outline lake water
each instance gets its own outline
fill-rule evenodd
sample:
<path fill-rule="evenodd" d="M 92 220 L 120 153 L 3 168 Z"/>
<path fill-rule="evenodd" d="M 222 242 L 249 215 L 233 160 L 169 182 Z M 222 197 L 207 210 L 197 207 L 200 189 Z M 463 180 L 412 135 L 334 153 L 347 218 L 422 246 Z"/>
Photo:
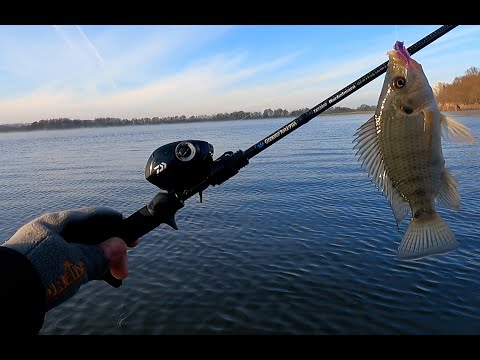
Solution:
<path fill-rule="evenodd" d="M 163 224 L 141 238 L 141 244 L 129 252 L 130 275 L 118 290 L 98 280 L 84 285 L 76 296 L 48 312 L 41 334 L 480 334 L 480 150 L 480 112 L 451 113 L 456 119 L 470 127 L 478 142 L 474 146 L 444 143 L 446 165 L 459 181 L 462 203 L 460 212 L 437 208 L 460 241 L 460 247 L 452 253 L 411 261 L 399 261 L 396 256 L 397 247 L 408 225 L 407 219 L 398 230 L 388 202 L 361 168 L 352 148 L 353 133 L 370 115 L 319 116 L 251 159 L 249 164 L 228 181 L 205 191 L 203 204 L 197 197 L 189 198 L 176 215 L 178 232 Z M 146 160 L 156 148 L 170 142 L 191 139 L 206 140 L 215 147 L 215 159 L 226 151 L 245 150 L 287 123 L 292 119 L 271 119 L 27 132 L 0 134 L 0 231 L 5 241 L 23 224 L 46 212 L 96 205 L 108 206 L 119 210 L 127 216 L 146 205 L 160 190 L 143 178 Z"/>

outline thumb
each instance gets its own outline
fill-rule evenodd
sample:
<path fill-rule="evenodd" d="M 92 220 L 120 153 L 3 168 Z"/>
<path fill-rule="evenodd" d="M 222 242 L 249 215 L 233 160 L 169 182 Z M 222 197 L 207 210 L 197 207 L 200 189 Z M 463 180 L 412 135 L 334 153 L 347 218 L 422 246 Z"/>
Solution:
<path fill-rule="evenodd" d="M 127 245 L 121 238 L 113 237 L 99 244 L 105 256 L 109 262 L 110 271 L 115 278 L 122 280 L 127 277 L 128 273 L 128 266 Z"/>

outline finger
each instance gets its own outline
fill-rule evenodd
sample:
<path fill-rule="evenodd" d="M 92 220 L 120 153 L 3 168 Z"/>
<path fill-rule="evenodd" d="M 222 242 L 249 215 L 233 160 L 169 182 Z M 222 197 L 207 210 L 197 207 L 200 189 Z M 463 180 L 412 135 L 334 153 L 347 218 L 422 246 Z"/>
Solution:
<path fill-rule="evenodd" d="M 121 280 L 125 279 L 128 275 L 128 258 L 126 252 L 125 252 L 124 256 L 120 257 L 116 262 L 110 264 L 110 271 L 114 277 L 120 280 Z"/>
<path fill-rule="evenodd" d="M 122 213 L 116 210 L 106 207 L 100 206 L 98 207 L 89 207 L 66 210 L 58 212 L 44 214 L 37 219 L 49 227 L 57 228 L 61 228 L 67 224 L 73 225 L 79 223 L 83 226 L 85 221 L 91 221 L 96 218 L 98 222 L 104 221 L 104 219 L 109 220 L 112 218 L 122 218 Z"/>
<path fill-rule="evenodd" d="M 118 230 L 122 225 L 122 214 L 112 209 L 104 207 L 92 207 L 64 211 L 56 213 L 52 213 L 44 215 L 37 220 L 39 224 L 53 232 L 57 233 L 69 243 L 98 244 L 105 240 L 115 235 Z"/>
<path fill-rule="evenodd" d="M 127 245 L 122 239 L 117 237 L 113 237 L 101 243 L 100 245 L 105 255 L 109 262 L 110 270 L 114 277 L 121 280 L 127 277 L 128 273 L 128 266 Z"/>
<path fill-rule="evenodd" d="M 138 245 L 139 244 L 139 240 L 138 239 L 134 241 L 127 246 L 130 248 L 132 248 Z"/>

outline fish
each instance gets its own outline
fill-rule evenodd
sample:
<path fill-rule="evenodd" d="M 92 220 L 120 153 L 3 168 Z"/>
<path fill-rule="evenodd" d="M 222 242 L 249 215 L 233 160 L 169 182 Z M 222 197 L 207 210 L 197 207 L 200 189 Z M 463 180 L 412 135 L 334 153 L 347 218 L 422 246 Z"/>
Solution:
<path fill-rule="evenodd" d="M 449 116 L 444 115 L 439 109 L 434 93 L 421 64 L 413 59 L 402 41 L 396 41 L 392 49 L 386 53 L 389 59 L 383 84 L 374 115 L 359 127 L 354 134 L 353 147 L 358 161 L 362 161 L 361 166 L 388 200 L 397 224 L 398 230 L 406 216 L 410 214 L 410 222 L 398 246 L 397 255 L 398 260 L 414 260 L 434 255 L 446 254 L 458 248 L 459 244 L 454 234 L 437 211 L 436 205 L 459 211 L 461 199 L 458 189 L 459 183 L 450 170 L 446 168 L 442 148 L 442 140 L 458 143 L 473 144 L 475 140 L 469 128 Z"/>

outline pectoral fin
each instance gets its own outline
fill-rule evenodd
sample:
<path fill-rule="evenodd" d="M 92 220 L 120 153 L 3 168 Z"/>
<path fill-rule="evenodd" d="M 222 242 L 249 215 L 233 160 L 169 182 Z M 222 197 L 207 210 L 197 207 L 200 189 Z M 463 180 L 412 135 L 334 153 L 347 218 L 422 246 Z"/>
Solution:
<path fill-rule="evenodd" d="M 462 143 L 473 144 L 475 140 L 471 132 L 467 127 L 450 117 L 441 114 L 440 119 L 442 130 L 442 138 L 447 141 L 450 141 L 458 143 Z"/>
<path fill-rule="evenodd" d="M 356 136 L 354 140 L 355 144 L 353 149 L 357 149 L 356 155 L 362 162 L 361 167 L 366 169 L 369 175 L 375 182 L 379 190 L 382 191 L 389 202 L 396 220 L 398 227 L 408 213 L 410 208 L 408 203 L 394 187 L 387 174 L 377 138 L 375 119 L 374 115 L 358 129 L 354 136 Z"/>

